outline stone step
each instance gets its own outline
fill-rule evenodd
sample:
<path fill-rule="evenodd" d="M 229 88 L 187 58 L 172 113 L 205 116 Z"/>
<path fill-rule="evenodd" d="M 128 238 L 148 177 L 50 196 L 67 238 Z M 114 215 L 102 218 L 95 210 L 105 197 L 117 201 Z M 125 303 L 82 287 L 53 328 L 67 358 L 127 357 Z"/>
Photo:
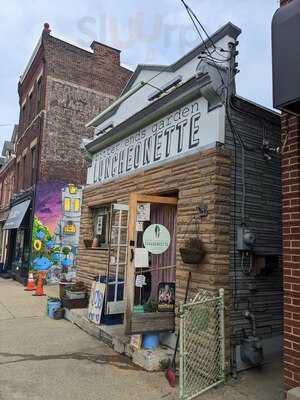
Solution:
<path fill-rule="evenodd" d="M 106 325 L 97 325 L 89 321 L 87 317 L 87 309 L 73 309 L 71 310 L 65 309 L 65 318 L 77 326 L 90 335 L 105 343 L 112 348 L 118 353 L 126 356 L 131 359 L 133 363 L 148 371 L 156 371 L 163 370 L 170 364 L 173 354 L 173 350 L 165 346 L 161 346 L 154 351 L 143 349 L 134 351 L 130 345 L 130 336 L 126 336 L 123 332 L 124 328 L 123 325 L 114 325 L 110 326 Z"/>

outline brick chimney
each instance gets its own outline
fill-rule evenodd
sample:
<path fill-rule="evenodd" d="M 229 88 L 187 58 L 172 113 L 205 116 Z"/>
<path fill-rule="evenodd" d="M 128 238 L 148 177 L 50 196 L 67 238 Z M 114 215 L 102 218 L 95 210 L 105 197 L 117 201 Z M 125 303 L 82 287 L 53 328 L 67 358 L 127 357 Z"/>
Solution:
<path fill-rule="evenodd" d="M 107 63 L 112 64 L 116 66 L 120 66 L 120 53 L 121 51 L 117 49 L 104 44 L 96 41 L 93 41 L 91 45 L 90 46 L 94 53 L 96 57 L 98 57 L 105 64 Z"/>

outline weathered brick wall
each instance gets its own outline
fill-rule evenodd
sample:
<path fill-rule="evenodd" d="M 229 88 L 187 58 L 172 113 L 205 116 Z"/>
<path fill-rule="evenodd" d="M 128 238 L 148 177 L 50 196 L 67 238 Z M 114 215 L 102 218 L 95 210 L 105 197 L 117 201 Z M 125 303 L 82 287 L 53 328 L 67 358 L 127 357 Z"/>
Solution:
<path fill-rule="evenodd" d="M 32 175 L 32 162 L 30 145 L 36 141 L 37 154 L 37 158 L 39 158 L 40 140 L 41 142 L 41 133 L 43 129 L 45 115 L 41 112 L 27 127 L 25 131 L 21 132 L 21 135 L 17 142 L 16 147 L 16 168 L 19 162 L 19 174 L 16 170 L 15 191 L 17 192 L 22 189 L 26 189 L 32 186 L 31 173 Z M 24 166 L 24 160 L 23 155 L 26 151 L 26 161 Z M 37 163 L 38 166 L 38 160 Z"/>
<path fill-rule="evenodd" d="M 58 79 L 71 82 L 84 87 L 89 88 L 114 97 L 119 96 L 124 86 L 130 77 L 132 72 L 120 66 L 120 51 L 97 42 L 93 42 L 92 46 L 93 53 L 72 45 L 50 35 L 44 35 L 44 40 L 45 54 L 47 69 L 47 74 Z"/>
<path fill-rule="evenodd" d="M 15 162 L 16 162 L 15 158 L 13 158 L 6 164 L 0 169 L 0 211 L 1 211 L 9 207 L 10 201 L 11 198 L 14 192 L 15 169 Z"/>
<path fill-rule="evenodd" d="M 46 182 L 53 180 L 78 184 L 83 184 L 86 180 L 86 163 L 80 151 L 80 146 L 82 138 L 89 137 L 93 134 L 93 130 L 85 128 L 85 124 L 105 108 L 112 102 L 113 97 L 63 80 L 48 76 L 47 79 L 47 91 L 46 122 L 43 134 L 42 141 L 40 168 L 40 181 Z"/>
<path fill-rule="evenodd" d="M 120 51 L 98 43 L 94 42 L 92 48 L 94 52 L 89 52 L 46 34 L 43 39 L 45 53 L 47 82 L 46 87 L 46 124 L 43 132 L 40 162 L 40 171 L 39 180 L 44 182 L 52 180 L 78 184 L 84 184 L 86 180 L 86 163 L 80 151 L 81 140 L 92 136 L 94 130 L 85 128 L 85 124 L 111 104 L 121 92 L 132 72 L 120 66 Z"/>
<path fill-rule="evenodd" d="M 283 114 L 282 119 L 282 141 L 283 145 L 282 154 L 282 188 L 283 210 L 283 262 L 284 296 L 284 381 L 286 390 L 300 386 L 300 119 L 292 115 Z M 281 0 L 279 5 L 283 6 L 293 0 Z"/>
<path fill-rule="evenodd" d="M 285 385 L 287 390 L 293 387 L 300 386 L 300 119 L 291 115 L 284 114 L 282 120 L 282 141 L 283 145 L 282 156 L 282 176 L 283 216 L 283 245 L 284 283 L 284 373 Z"/>
<path fill-rule="evenodd" d="M 17 159 L 20 160 L 20 172 L 16 184 L 16 190 L 25 189 L 31 186 L 32 163 L 30 149 L 30 144 L 37 139 L 37 181 L 45 181 L 49 180 L 71 182 L 78 184 L 86 183 L 86 164 L 80 152 L 81 138 L 92 136 L 92 130 L 85 129 L 85 124 L 110 104 L 120 94 L 132 72 L 120 66 L 120 51 L 96 42 L 95 41 L 90 52 L 70 44 L 43 32 L 41 45 L 24 79 L 19 85 L 20 106 L 26 98 L 28 103 L 28 94 L 32 87 L 36 90 L 37 79 L 43 69 L 42 90 L 40 109 L 36 109 L 31 118 L 25 118 L 20 111 L 20 133 L 16 148 Z M 33 90 L 32 102 L 36 106 L 37 98 L 37 91 Z M 27 148 L 27 153 L 25 165 L 22 156 Z M 39 112 L 45 108 L 47 113 L 42 113 L 36 118 Z"/>

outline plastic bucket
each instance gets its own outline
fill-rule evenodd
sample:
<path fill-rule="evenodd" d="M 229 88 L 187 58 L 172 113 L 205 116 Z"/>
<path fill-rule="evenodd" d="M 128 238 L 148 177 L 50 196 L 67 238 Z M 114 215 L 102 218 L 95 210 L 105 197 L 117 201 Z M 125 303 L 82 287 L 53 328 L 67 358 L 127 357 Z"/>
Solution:
<path fill-rule="evenodd" d="M 48 300 L 48 316 L 51 318 L 53 318 L 54 314 L 54 312 L 60 308 L 61 308 L 61 302 L 59 301 Z"/>
<path fill-rule="evenodd" d="M 143 338 L 143 347 L 148 350 L 155 350 L 159 345 L 159 336 L 156 334 L 145 334 Z"/>

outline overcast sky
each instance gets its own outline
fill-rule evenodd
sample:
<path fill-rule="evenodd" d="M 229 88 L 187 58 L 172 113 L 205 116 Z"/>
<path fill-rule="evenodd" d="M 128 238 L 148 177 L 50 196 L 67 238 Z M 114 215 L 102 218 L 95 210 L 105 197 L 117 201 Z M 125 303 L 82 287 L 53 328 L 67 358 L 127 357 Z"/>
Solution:
<path fill-rule="evenodd" d="M 17 84 L 21 75 L 41 33 L 44 22 L 49 22 L 53 35 L 83 47 L 88 47 L 94 39 L 109 44 L 122 50 L 121 58 L 124 65 L 134 69 L 138 63 L 150 63 L 167 64 L 173 62 L 199 43 L 199 38 L 195 33 L 185 10 L 179 0 L 54 0 L 50 1 L 38 0 L 0 0 L 0 149 L 4 140 L 10 138 L 13 126 L 18 120 L 18 107 Z M 271 66 L 271 48 L 270 31 L 271 19 L 278 5 L 278 0 L 186 0 L 210 34 L 229 21 L 243 29 L 239 39 L 239 67 L 241 71 L 237 78 L 237 94 L 269 107 L 272 105 Z"/>

